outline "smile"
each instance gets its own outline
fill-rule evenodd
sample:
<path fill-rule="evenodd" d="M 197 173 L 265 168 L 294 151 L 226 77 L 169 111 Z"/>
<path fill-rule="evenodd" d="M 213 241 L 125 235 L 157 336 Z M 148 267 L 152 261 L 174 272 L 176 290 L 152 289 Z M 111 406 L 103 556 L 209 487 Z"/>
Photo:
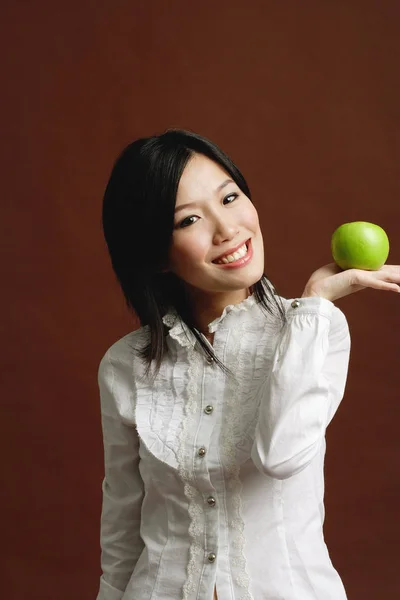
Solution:
<path fill-rule="evenodd" d="M 219 260 L 213 263 L 217 266 L 221 268 L 238 268 L 244 266 L 250 262 L 253 256 L 253 250 L 251 240 L 250 238 L 244 245 L 231 255 L 226 256 Z"/>

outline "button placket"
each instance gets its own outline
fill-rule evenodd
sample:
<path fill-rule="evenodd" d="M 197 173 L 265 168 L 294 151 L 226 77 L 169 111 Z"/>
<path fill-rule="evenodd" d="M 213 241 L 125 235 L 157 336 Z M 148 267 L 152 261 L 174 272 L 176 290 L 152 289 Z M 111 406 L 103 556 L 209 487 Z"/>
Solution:
<path fill-rule="evenodd" d="M 200 488 L 199 490 L 203 496 L 203 505 L 202 510 L 208 534 L 208 539 L 209 547 L 204 549 L 205 553 L 203 558 L 204 562 L 214 569 L 216 564 L 218 544 L 219 514 L 216 498 L 213 494 L 213 487 L 207 467 L 208 463 L 208 457 L 213 464 L 212 437 L 212 427 L 214 419 L 212 417 L 208 419 L 203 418 L 201 424 L 204 429 L 199 435 L 198 439 L 210 446 L 204 445 L 196 448 L 195 452 L 197 456 L 197 464 L 195 468 L 199 470 L 198 479 Z M 201 399 L 203 415 L 210 416 L 214 414 L 215 406 L 209 402 L 214 400 L 216 392 L 214 384 L 212 380 L 212 368 L 216 360 L 206 354 L 205 358 L 207 363 L 204 368 L 205 382 L 202 392 L 202 399 Z M 208 398 L 209 403 L 205 404 Z M 210 450 L 210 457 L 207 456 Z"/>

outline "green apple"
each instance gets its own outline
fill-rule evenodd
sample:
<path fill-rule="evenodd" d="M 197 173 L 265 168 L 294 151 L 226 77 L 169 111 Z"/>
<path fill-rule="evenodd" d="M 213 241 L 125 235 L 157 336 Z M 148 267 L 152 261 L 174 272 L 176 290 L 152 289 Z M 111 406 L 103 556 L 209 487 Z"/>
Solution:
<path fill-rule="evenodd" d="M 367 270 L 379 270 L 385 263 L 388 257 L 389 251 L 389 241 L 386 232 L 379 226 L 372 223 L 359 221 L 344 224 L 338 227 L 332 235 L 331 244 L 332 257 L 338 266 L 345 270 L 352 268 Z"/>

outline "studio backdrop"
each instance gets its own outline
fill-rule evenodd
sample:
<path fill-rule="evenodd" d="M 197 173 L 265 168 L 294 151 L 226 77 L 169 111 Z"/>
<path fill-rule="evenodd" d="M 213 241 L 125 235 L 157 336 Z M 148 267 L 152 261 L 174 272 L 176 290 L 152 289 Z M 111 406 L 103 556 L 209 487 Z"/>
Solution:
<path fill-rule="evenodd" d="M 400 148 L 400 4 L 395 0 L 221 1 L 113 0 L 36 0 L 16 2 L 4 0 L 0 9 L 2 81 L 1 105 L 3 121 L 2 184 L 2 408 L 2 522 L 0 595 L 7 600 L 95 600 L 100 572 L 99 527 L 103 462 L 97 368 L 108 346 L 139 325 L 126 310 L 107 255 L 101 227 L 102 195 L 116 156 L 131 140 L 175 127 L 191 129 L 215 141 L 234 159 L 248 180 L 264 233 L 265 271 L 285 298 L 300 296 L 310 274 L 331 260 L 330 237 L 339 224 L 360 219 L 382 225 L 391 240 L 390 264 L 400 264 L 399 152 Z M 345 397 L 327 432 L 325 537 L 333 560 L 351 600 L 393 599 L 400 597 L 399 561 L 400 507 L 399 364 L 400 295 L 366 289 L 336 302 L 349 321 L 353 345 Z M 157 242 L 148 230 L 148 245 Z"/>

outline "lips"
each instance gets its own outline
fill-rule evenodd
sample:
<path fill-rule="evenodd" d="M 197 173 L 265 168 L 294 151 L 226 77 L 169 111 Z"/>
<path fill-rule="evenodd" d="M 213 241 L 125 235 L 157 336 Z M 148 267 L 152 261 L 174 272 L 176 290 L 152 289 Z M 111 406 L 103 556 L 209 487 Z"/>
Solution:
<path fill-rule="evenodd" d="M 246 240 L 245 240 L 235 247 L 229 250 L 215 258 L 212 262 L 214 263 L 219 260 L 227 256 L 232 254 L 241 248 L 245 243 L 248 248 L 248 245 L 250 238 Z"/>

